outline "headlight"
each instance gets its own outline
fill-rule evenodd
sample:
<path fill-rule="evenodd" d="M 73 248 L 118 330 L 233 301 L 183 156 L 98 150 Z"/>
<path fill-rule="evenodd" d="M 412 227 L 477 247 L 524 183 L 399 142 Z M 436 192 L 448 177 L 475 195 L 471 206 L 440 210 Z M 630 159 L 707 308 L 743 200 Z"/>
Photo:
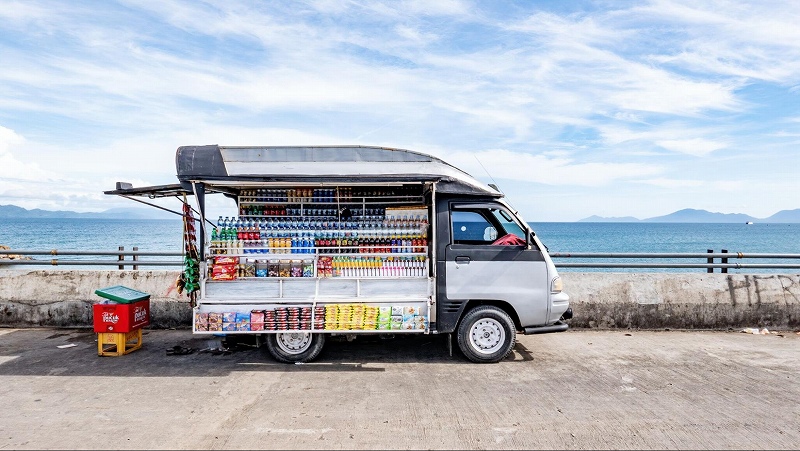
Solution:
<path fill-rule="evenodd" d="M 563 284 L 562 280 L 560 276 L 556 276 L 551 282 L 551 292 L 554 293 L 560 293 L 563 289 Z"/>

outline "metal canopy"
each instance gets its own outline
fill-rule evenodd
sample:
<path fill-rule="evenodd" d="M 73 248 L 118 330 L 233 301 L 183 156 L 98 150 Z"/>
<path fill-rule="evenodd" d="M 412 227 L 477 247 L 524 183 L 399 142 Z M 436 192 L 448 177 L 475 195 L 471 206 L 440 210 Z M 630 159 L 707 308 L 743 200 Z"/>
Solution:
<path fill-rule="evenodd" d="M 385 183 L 437 182 L 437 191 L 456 194 L 485 195 L 503 197 L 500 192 L 474 178 L 465 172 L 433 156 L 408 150 L 382 147 L 354 146 L 234 146 L 205 145 L 205 146 L 179 146 L 176 156 L 177 177 L 182 182 L 202 182 L 208 186 L 231 186 L 247 182 L 286 183 L 350 183 L 354 184 Z"/>
<path fill-rule="evenodd" d="M 195 194 L 191 186 L 196 183 L 203 183 L 206 194 L 219 193 L 235 196 L 239 187 L 266 184 L 294 184 L 317 185 L 346 184 L 361 185 L 435 182 L 439 193 L 504 197 L 499 191 L 479 181 L 463 171 L 433 156 L 409 150 L 382 147 L 352 146 L 234 146 L 205 145 L 178 147 L 176 154 L 176 164 L 178 184 L 133 188 L 130 184 L 118 182 L 117 189 L 103 192 L 110 195 L 131 196 L 145 196 L 151 199 Z"/>
<path fill-rule="evenodd" d="M 173 197 L 185 195 L 192 195 L 193 193 L 180 185 L 181 184 L 171 184 L 167 185 L 159 185 L 146 187 L 130 188 L 120 188 L 109 191 L 104 191 L 104 194 L 110 195 L 131 196 L 143 196 L 151 198 L 151 199 L 156 198 Z M 118 181 L 118 188 L 121 184 Z"/>

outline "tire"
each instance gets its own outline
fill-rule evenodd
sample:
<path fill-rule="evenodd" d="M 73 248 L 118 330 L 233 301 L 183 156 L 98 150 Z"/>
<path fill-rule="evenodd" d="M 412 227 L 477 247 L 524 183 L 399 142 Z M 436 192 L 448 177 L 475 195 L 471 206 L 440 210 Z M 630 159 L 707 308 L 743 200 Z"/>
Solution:
<path fill-rule="evenodd" d="M 325 342 L 325 335 L 320 333 L 298 332 L 293 333 L 284 333 L 266 334 L 265 344 L 268 351 L 275 360 L 285 363 L 302 363 L 309 362 L 315 359 L 321 352 Z"/>
<path fill-rule="evenodd" d="M 496 363 L 506 358 L 511 352 L 516 342 L 516 330 L 513 320 L 506 312 L 496 306 L 479 306 L 467 312 L 462 319 L 457 330 L 457 342 L 462 353 L 471 361 L 477 363 Z"/>

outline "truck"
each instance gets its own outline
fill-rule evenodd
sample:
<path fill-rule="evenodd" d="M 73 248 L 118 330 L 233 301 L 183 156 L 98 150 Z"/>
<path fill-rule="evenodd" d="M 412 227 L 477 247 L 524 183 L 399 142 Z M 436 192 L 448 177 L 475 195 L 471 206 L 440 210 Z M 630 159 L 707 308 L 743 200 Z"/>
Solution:
<path fill-rule="evenodd" d="M 194 334 L 255 334 L 276 361 L 288 363 L 310 362 L 319 356 L 327 337 L 342 335 L 353 338 L 363 334 L 446 334 L 451 351 L 453 335 L 462 354 L 473 363 L 495 363 L 507 358 L 514 348 L 518 334 L 534 334 L 566 331 L 572 314 L 567 293 L 544 244 L 496 186 L 483 183 L 466 172 L 434 156 L 411 150 L 372 146 L 236 146 L 204 145 L 179 147 L 176 152 L 177 184 L 141 187 L 122 182 L 104 193 L 133 199 L 175 197 L 183 200 L 185 258 L 193 264 L 184 269 L 186 287 L 192 296 L 192 330 Z M 238 216 L 206 218 L 206 197 L 217 194 L 233 200 Z"/>

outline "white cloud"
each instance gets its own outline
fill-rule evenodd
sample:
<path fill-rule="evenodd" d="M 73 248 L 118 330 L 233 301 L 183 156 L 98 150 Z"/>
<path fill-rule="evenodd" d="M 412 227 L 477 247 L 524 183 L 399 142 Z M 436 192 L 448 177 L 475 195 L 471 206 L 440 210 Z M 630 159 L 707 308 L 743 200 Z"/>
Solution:
<path fill-rule="evenodd" d="M 723 143 L 701 138 L 696 138 L 692 139 L 679 139 L 659 140 L 655 142 L 658 145 L 672 151 L 700 157 L 707 155 L 715 151 L 727 147 Z"/>
<path fill-rule="evenodd" d="M 420 14 L 432 16 L 457 16 L 469 14 L 470 7 L 468 3 L 458 0 L 439 0 L 435 1 L 423 0 L 408 0 L 401 3 L 399 10 L 407 10 L 414 14 Z M 389 4 L 395 3 L 391 1 Z"/>
<path fill-rule="evenodd" d="M 663 169 L 658 166 L 649 164 L 631 163 L 589 162 L 582 163 L 566 157 L 550 158 L 543 155 L 536 155 L 500 149 L 467 153 L 459 152 L 449 154 L 445 161 L 453 160 L 452 164 L 465 169 L 474 176 L 483 178 L 487 171 L 492 178 L 513 180 L 551 185 L 595 186 L 606 185 L 615 181 L 640 178 L 660 173 Z"/>
<path fill-rule="evenodd" d="M 5 127 L 0 126 L 0 180 L 10 184 L 12 188 L 17 187 L 20 182 L 32 181 L 36 182 L 56 178 L 55 173 L 42 170 L 37 163 L 28 163 L 21 161 L 13 155 L 12 149 L 25 144 L 25 139 L 14 131 Z"/>
<path fill-rule="evenodd" d="M 631 141 L 649 142 L 672 152 L 701 157 L 708 155 L 715 151 L 728 147 L 728 143 L 724 140 L 719 138 L 720 131 L 711 128 L 692 126 L 682 122 L 650 127 L 643 131 L 636 130 L 617 125 L 601 127 L 601 135 L 604 141 L 610 145 L 616 145 Z M 714 138 L 707 138 L 703 136 L 709 136 Z"/>
<path fill-rule="evenodd" d="M 3 18 L 7 23 L 12 22 L 24 22 L 49 17 L 52 15 L 48 8 L 37 5 L 27 1 L 15 1 L 12 0 L 4 2 L 3 8 L 0 8 L 0 18 Z"/>
<path fill-rule="evenodd" d="M 650 2 L 647 6 L 631 9 L 630 14 L 639 17 L 651 17 L 679 30 L 683 35 L 683 45 L 671 54 L 653 55 L 652 60 L 677 65 L 695 71 L 783 83 L 796 79 L 800 73 L 800 28 L 796 27 L 800 20 L 800 12 L 795 1 L 732 2 L 688 1 L 659 1 Z"/>
<path fill-rule="evenodd" d="M 699 187 L 705 185 L 705 182 L 700 180 L 672 179 L 666 178 L 655 178 L 651 179 L 643 179 L 637 181 L 640 183 L 671 189 L 683 188 L 692 187 L 690 188 Z"/>
<path fill-rule="evenodd" d="M 748 186 L 747 182 L 740 180 L 722 180 L 720 181 L 716 181 L 711 183 L 711 185 L 714 189 L 725 192 L 738 192 L 742 190 Z"/>

